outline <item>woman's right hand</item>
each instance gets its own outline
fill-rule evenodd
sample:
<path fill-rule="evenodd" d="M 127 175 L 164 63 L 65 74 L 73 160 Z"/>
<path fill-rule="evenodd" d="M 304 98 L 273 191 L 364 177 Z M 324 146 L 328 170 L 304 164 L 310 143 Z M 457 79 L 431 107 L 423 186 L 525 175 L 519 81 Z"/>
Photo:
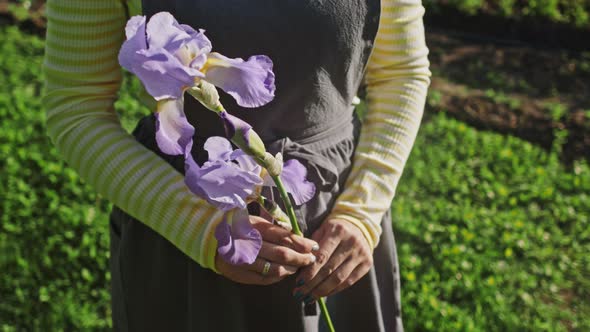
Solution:
<path fill-rule="evenodd" d="M 315 241 L 296 235 L 281 227 L 273 224 L 267 220 L 263 218 L 255 216 L 250 216 L 250 221 L 253 227 L 260 232 L 263 241 L 261 249 L 258 256 L 253 264 L 247 265 L 233 265 L 226 262 L 216 254 L 215 262 L 217 270 L 224 276 L 233 281 L 244 284 L 267 285 L 275 283 L 296 272 L 300 268 L 314 263 L 316 259 L 312 252 L 318 250 L 319 246 Z M 270 262 L 270 269 L 266 274 L 262 274 L 266 262 Z"/>

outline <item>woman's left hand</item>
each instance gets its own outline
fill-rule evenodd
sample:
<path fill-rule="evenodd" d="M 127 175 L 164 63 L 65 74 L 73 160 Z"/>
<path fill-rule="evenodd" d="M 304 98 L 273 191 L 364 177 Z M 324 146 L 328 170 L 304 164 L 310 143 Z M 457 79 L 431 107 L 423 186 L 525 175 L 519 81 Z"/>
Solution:
<path fill-rule="evenodd" d="M 297 279 L 298 288 L 294 289 L 294 296 L 308 303 L 320 298 L 334 294 L 354 284 L 369 271 L 373 264 L 372 250 L 360 229 L 350 222 L 339 219 L 329 219 L 321 225 L 319 229 L 313 233 L 312 239 L 319 243 L 320 250 L 315 253 L 317 259 L 315 263 L 301 269 Z"/>

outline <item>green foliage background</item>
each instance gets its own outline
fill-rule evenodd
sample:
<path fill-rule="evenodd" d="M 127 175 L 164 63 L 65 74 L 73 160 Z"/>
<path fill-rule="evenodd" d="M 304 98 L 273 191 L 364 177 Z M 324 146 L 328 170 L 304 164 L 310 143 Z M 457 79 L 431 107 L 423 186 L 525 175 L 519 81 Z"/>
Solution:
<path fill-rule="evenodd" d="M 428 12 L 436 13 L 438 9 L 445 6 L 455 8 L 464 13 L 470 15 L 481 13 L 516 19 L 530 18 L 535 20 L 565 23 L 579 27 L 590 27 L 590 1 L 586 0 L 472 0 L 422 0 Z M 37 11 L 46 0 L 9 0 L 8 10 L 19 20 L 25 19 L 30 15 L 29 10 Z"/>
<path fill-rule="evenodd" d="M 567 169 L 559 163 L 556 151 L 549 153 L 524 141 L 487 132 L 479 132 L 442 114 L 429 117 L 422 128 L 393 205 L 394 227 L 398 241 L 402 275 L 404 320 L 408 331 L 590 331 L 590 255 L 590 167 L 582 161 Z M 0 219 L 0 331 L 19 331 L 106 330 L 110 327 L 108 256 L 108 202 L 94 194 L 60 158 L 46 136 L 41 96 L 43 39 L 23 34 L 14 27 L 2 27 L 0 31 L 0 69 L 3 78 L 0 82 Z M 148 112 L 137 100 L 140 83 L 126 77 L 117 107 L 121 112 L 124 126 L 130 130 L 137 120 Z"/>
<path fill-rule="evenodd" d="M 512 0 L 422 0 L 428 11 L 436 12 L 441 6 L 447 6 L 455 8 L 466 14 L 471 15 L 482 13 L 520 20 L 526 18 L 542 21 L 558 22 L 586 28 L 590 26 L 590 1 L 586 0 L 528 0 L 524 1 Z"/>

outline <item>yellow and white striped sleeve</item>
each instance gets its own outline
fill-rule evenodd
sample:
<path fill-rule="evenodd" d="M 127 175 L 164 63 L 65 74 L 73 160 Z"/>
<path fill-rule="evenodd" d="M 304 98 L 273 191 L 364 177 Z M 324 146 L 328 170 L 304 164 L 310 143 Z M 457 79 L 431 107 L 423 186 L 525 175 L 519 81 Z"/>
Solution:
<path fill-rule="evenodd" d="M 422 116 L 431 74 L 429 70 L 428 51 L 425 41 L 423 21 L 424 8 L 419 0 L 382 0 L 381 18 L 373 52 L 369 60 L 366 76 L 368 109 L 362 128 L 358 146 L 353 159 L 353 168 L 342 193 L 337 200 L 329 218 L 344 219 L 353 223 L 360 228 L 373 248 L 377 245 L 382 231 L 380 224 L 383 216 L 390 207 L 399 180 L 415 139 Z"/>
<path fill-rule="evenodd" d="M 215 270 L 214 261 L 217 243 L 213 235 L 215 227 L 222 217 L 221 212 L 191 193 L 184 183 L 183 176 L 162 159 L 139 143 L 123 129 L 113 106 L 122 78 L 117 58 L 119 49 L 124 39 L 124 27 L 127 19 L 124 3 L 120 0 L 48 0 L 47 5 L 47 16 L 48 20 L 44 66 L 46 81 L 44 101 L 46 108 L 46 122 L 48 135 L 69 165 L 77 171 L 82 179 L 93 186 L 97 192 L 128 213 L 153 229 L 202 266 Z M 131 3 L 130 10 L 137 11 L 139 7 L 138 1 Z"/>

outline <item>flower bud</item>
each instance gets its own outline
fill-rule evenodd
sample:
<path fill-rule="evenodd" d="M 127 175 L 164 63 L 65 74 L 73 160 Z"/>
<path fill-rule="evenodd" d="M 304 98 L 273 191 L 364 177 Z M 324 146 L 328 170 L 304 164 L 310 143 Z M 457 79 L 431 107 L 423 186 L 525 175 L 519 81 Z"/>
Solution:
<path fill-rule="evenodd" d="M 268 159 L 263 141 L 261 139 L 248 123 L 224 111 L 218 113 L 222 119 L 226 132 L 227 137 L 235 144 L 247 154 L 255 158 L 263 167 L 267 168 L 267 164 L 262 164 Z"/>
<path fill-rule="evenodd" d="M 276 156 L 273 157 L 270 153 L 266 152 L 263 160 L 265 166 L 264 166 L 267 170 L 269 174 L 269 175 L 274 177 L 278 176 L 282 173 L 283 165 L 283 160 L 282 155 L 279 151 Z"/>
<path fill-rule="evenodd" d="M 224 109 L 220 102 L 219 97 L 218 91 L 214 85 L 205 81 L 201 80 L 197 86 L 188 89 L 188 93 L 192 96 L 208 109 L 218 113 Z"/>

